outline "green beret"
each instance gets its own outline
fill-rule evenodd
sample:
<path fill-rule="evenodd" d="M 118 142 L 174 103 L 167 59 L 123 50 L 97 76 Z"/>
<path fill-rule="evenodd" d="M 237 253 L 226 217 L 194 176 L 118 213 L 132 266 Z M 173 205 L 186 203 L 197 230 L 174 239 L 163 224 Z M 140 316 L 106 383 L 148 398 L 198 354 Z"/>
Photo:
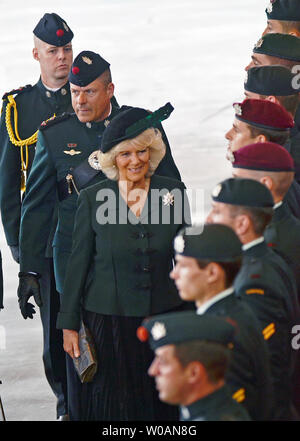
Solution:
<path fill-rule="evenodd" d="M 148 128 L 160 126 L 160 122 L 168 118 L 174 109 L 170 103 L 168 103 L 154 112 L 151 112 L 142 108 L 127 106 L 122 106 L 119 113 L 111 121 L 105 130 L 101 138 L 100 150 L 104 153 L 108 152 L 112 148 L 119 143 L 127 139 L 131 139 L 137 136 Z"/>
<path fill-rule="evenodd" d="M 288 21 L 300 21 L 300 0 L 271 0 L 269 4 L 266 9 L 267 18 L 271 20 Z"/>
<path fill-rule="evenodd" d="M 261 208 L 273 207 L 274 201 L 271 193 L 267 187 L 254 179 L 229 178 L 218 184 L 214 189 L 212 193 L 212 199 L 217 202 L 234 205 Z"/>
<path fill-rule="evenodd" d="M 214 342 L 228 346 L 232 344 L 235 332 L 235 327 L 231 324 L 230 319 L 212 315 L 198 315 L 192 311 L 180 312 L 157 315 L 143 321 L 142 326 L 137 331 L 137 336 L 141 341 L 145 341 L 149 340 L 150 345 L 153 350 L 165 345 L 176 344 L 197 340 L 202 341 Z"/>
<path fill-rule="evenodd" d="M 261 66 L 250 68 L 246 73 L 246 77 L 244 85 L 244 89 L 247 91 L 262 95 L 285 96 L 298 94 L 298 89 L 293 88 L 293 80 L 295 76 L 288 68 L 280 65 L 269 65 L 267 66 Z"/>
<path fill-rule="evenodd" d="M 254 47 L 253 52 L 293 61 L 300 61 L 300 39 L 295 36 L 287 34 L 273 33 L 269 33 L 260 38 Z"/>
<path fill-rule="evenodd" d="M 174 240 L 174 249 L 176 253 L 188 257 L 192 257 L 201 260 L 206 260 L 214 262 L 232 262 L 238 260 L 242 255 L 242 245 L 239 239 L 233 230 L 228 226 L 221 224 L 205 224 L 203 228 L 195 226 L 193 227 L 187 227 L 180 231 Z"/>

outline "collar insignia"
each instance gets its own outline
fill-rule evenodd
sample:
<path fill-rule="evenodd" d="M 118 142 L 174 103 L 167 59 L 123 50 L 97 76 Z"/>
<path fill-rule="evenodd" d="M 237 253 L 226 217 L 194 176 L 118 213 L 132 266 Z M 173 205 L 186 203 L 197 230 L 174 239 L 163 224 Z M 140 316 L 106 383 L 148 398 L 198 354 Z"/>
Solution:
<path fill-rule="evenodd" d="M 77 144 L 75 143 L 68 143 L 67 146 L 69 148 L 76 148 L 77 146 Z"/>
<path fill-rule="evenodd" d="M 90 57 L 82 56 L 82 60 L 87 64 L 91 65 L 93 63 L 92 59 L 88 58 Z"/>
<path fill-rule="evenodd" d="M 178 253 L 182 253 L 184 251 L 185 243 L 184 239 L 182 235 L 179 235 L 175 237 L 174 244 L 174 250 Z"/>
<path fill-rule="evenodd" d="M 151 331 L 152 336 L 155 341 L 160 339 L 166 336 L 167 333 L 166 330 L 164 323 L 159 322 L 155 322 L 155 323 L 152 328 Z"/>
<path fill-rule="evenodd" d="M 104 126 L 106 127 L 110 124 L 110 120 L 106 119 L 104 122 Z"/>
<path fill-rule="evenodd" d="M 71 151 L 64 151 L 65 154 L 72 156 L 77 155 L 82 153 L 81 151 L 77 151 L 73 149 L 69 150 Z"/>

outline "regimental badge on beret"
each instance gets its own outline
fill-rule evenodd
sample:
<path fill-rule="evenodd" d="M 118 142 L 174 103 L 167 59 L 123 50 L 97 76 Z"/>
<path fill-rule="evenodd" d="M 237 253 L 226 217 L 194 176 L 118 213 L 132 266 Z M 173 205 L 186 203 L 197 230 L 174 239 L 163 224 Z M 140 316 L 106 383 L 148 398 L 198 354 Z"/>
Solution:
<path fill-rule="evenodd" d="M 163 204 L 167 206 L 175 204 L 174 203 L 174 195 L 171 193 L 170 192 L 166 193 L 163 197 Z"/>
<path fill-rule="evenodd" d="M 94 169 L 99 171 L 101 170 L 101 166 L 100 166 L 98 154 L 99 154 L 99 150 L 96 150 L 89 156 L 88 161 L 89 165 Z"/>
<path fill-rule="evenodd" d="M 87 64 L 91 65 L 93 62 L 91 58 L 90 60 L 90 58 L 86 56 L 82 56 L 82 60 Z"/>
<path fill-rule="evenodd" d="M 155 322 L 151 330 L 152 338 L 156 341 L 166 336 L 167 332 L 164 323 L 160 322 Z"/>
<path fill-rule="evenodd" d="M 62 22 L 63 24 L 64 29 L 65 27 L 66 32 L 69 32 L 69 29 L 66 23 L 64 21 Z"/>
<path fill-rule="evenodd" d="M 222 189 L 222 185 L 221 184 L 217 184 L 215 188 L 213 189 L 212 194 L 213 197 L 218 197 Z"/>
<path fill-rule="evenodd" d="M 248 71 L 246 71 L 244 82 L 244 84 L 247 84 L 249 77 Z"/>
<path fill-rule="evenodd" d="M 234 106 L 233 107 L 234 109 L 236 114 L 240 116 L 242 115 L 242 106 L 241 108 L 240 104 L 236 103 L 232 105 Z"/>
<path fill-rule="evenodd" d="M 174 244 L 174 250 L 178 253 L 182 253 L 184 251 L 185 243 L 184 239 L 182 235 L 179 235 L 175 237 Z"/>
<path fill-rule="evenodd" d="M 227 157 L 229 161 L 233 164 L 235 162 L 235 158 L 234 153 L 230 150 L 228 150 L 227 153 Z"/>
<path fill-rule="evenodd" d="M 254 47 L 256 48 L 256 49 L 261 47 L 262 46 L 264 41 L 263 38 L 260 38 L 257 42 Z"/>
<path fill-rule="evenodd" d="M 270 2 L 266 9 L 267 12 L 270 13 L 272 12 L 273 8 L 273 4 L 274 4 L 276 0 L 270 0 Z"/>

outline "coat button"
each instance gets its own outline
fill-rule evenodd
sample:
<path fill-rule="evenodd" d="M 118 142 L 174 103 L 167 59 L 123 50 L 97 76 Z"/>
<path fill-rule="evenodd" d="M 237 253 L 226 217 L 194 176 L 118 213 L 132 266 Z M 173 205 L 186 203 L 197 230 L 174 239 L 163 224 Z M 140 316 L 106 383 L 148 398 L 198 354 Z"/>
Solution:
<path fill-rule="evenodd" d="M 49 99 L 51 96 L 51 92 L 47 90 L 46 93 L 46 95 Z"/>

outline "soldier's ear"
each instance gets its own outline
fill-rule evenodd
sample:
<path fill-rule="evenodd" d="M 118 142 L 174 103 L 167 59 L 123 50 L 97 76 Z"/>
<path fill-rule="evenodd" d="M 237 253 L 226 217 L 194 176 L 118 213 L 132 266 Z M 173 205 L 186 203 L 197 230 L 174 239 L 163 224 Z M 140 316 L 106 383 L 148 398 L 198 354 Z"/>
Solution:
<path fill-rule="evenodd" d="M 36 61 L 39 61 L 39 57 L 38 50 L 35 46 L 32 51 L 33 57 Z"/>
<path fill-rule="evenodd" d="M 110 99 L 113 97 L 114 93 L 114 85 L 112 82 L 108 84 L 107 88 L 107 92 Z"/>
<path fill-rule="evenodd" d="M 294 30 L 290 31 L 289 34 L 290 35 L 295 36 L 299 38 L 300 36 L 299 30 L 298 32 L 295 28 Z"/>

